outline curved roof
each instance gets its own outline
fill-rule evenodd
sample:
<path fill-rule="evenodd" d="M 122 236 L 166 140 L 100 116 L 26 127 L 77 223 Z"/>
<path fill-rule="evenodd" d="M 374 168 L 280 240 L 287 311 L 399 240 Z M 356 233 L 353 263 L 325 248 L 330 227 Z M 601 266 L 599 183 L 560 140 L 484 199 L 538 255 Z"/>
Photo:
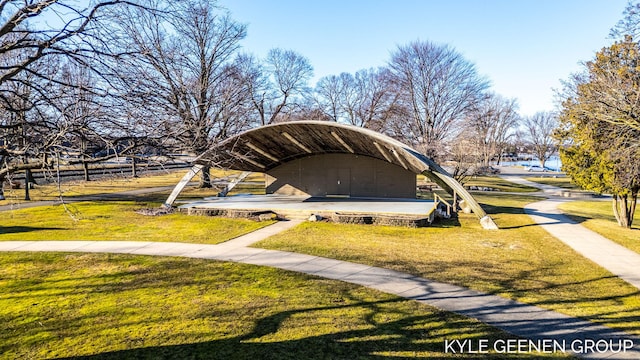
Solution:
<path fill-rule="evenodd" d="M 326 121 L 295 121 L 264 126 L 249 130 L 224 141 L 200 155 L 193 163 L 201 165 L 253 172 L 266 172 L 280 165 L 296 159 L 312 155 L 332 153 L 344 153 L 371 157 L 397 165 L 417 174 L 424 174 L 434 181 L 450 194 L 456 193 L 465 200 L 476 215 L 481 218 L 485 217 L 486 213 L 461 184 L 431 159 L 406 145 L 388 136 L 368 129 Z"/>
<path fill-rule="evenodd" d="M 364 128 L 325 121 L 298 121 L 268 125 L 250 130 L 228 139 L 203 154 L 197 159 L 196 163 L 246 171 L 265 172 L 289 161 L 314 154 L 339 153 L 345 153 L 372 157 L 395 164 L 418 174 L 430 169 L 436 164 L 429 159 L 421 157 L 419 153 L 396 140 L 384 135 Z"/>

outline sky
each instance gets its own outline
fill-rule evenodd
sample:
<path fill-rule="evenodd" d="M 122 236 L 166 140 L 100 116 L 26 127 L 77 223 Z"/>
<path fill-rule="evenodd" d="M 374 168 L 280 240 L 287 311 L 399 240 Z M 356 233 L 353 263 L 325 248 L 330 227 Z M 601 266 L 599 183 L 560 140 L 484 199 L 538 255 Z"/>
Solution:
<path fill-rule="evenodd" d="M 609 31 L 622 17 L 627 0 L 326 0 L 219 0 L 218 4 L 228 10 L 234 20 L 247 25 L 247 36 L 241 43 L 244 52 L 264 57 L 271 48 L 291 49 L 306 57 L 314 68 L 313 86 L 318 79 L 325 76 L 385 66 L 396 49 L 415 41 L 427 41 L 452 47 L 476 67 L 477 72 L 490 81 L 492 91 L 505 97 L 517 99 L 522 115 L 529 116 L 539 111 L 552 111 L 556 108 L 557 98 L 554 93 L 571 74 L 581 70 L 581 62 L 591 60 L 602 47 L 610 45 Z"/>

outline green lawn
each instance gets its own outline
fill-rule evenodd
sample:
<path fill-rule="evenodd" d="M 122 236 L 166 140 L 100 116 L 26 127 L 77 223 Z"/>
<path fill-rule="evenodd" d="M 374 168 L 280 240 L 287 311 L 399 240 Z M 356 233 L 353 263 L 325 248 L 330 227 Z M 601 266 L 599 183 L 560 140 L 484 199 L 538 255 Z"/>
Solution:
<path fill-rule="evenodd" d="M 187 170 L 176 170 L 166 173 L 157 173 L 141 176 L 137 178 L 123 177 L 116 177 L 116 176 L 88 182 L 76 180 L 57 184 L 45 184 L 37 185 L 34 189 L 30 190 L 30 196 L 33 201 L 46 200 L 57 200 L 61 195 L 66 198 L 71 198 L 81 196 L 110 193 L 149 188 L 153 187 L 174 186 L 183 176 Z M 5 189 L 5 197 L 8 199 L 0 201 L 0 205 L 6 205 L 24 202 L 24 189 Z"/>
<path fill-rule="evenodd" d="M 496 176 L 475 176 L 470 179 L 464 184 L 465 187 L 472 186 L 487 187 L 495 189 L 504 192 L 536 192 L 540 189 L 524 185 L 514 183 L 503 179 Z"/>
<path fill-rule="evenodd" d="M 94 359 L 341 359 L 424 358 L 477 358 L 474 354 L 456 355 L 443 353 L 445 339 L 489 339 L 507 339 L 511 336 L 476 321 L 393 296 L 349 284 L 263 267 L 192 259 L 99 254 L 0 253 L 0 357 L 6 359 L 78 358 Z M 482 358 L 520 358 L 561 357 L 563 354 L 490 354 Z"/>
<path fill-rule="evenodd" d="M 284 250 L 334 258 L 393 269 L 440 281 L 461 285 L 602 323 L 640 335 L 640 296 L 637 289 L 587 260 L 534 224 L 528 215 L 523 213 L 522 206 L 539 198 L 523 195 L 490 194 L 476 196 L 502 229 L 498 231 L 482 230 L 475 215 L 460 215 L 460 226 L 452 222 L 437 227 L 416 229 L 321 223 L 307 223 L 258 243 L 256 247 Z"/>
<path fill-rule="evenodd" d="M 347 284 L 267 268 L 189 259 L 96 254 L 0 253 L 0 314 L 4 330 L 0 334 L 0 358 L 49 358 L 101 354 L 90 359 L 117 358 L 317 358 L 448 357 L 441 353 L 444 339 L 503 338 L 508 335 L 473 321 L 412 302 Z M 498 232 L 482 229 L 474 215 L 463 214 L 436 227 L 416 229 L 362 225 L 306 223 L 255 245 L 261 247 L 306 253 L 394 269 L 507 297 L 640 334 L 640 297 L 638 290 L 591 263 L 535 225 L 522 209 L 525 204 L 541 199 L 521 193 L 500 192 L 474 195 L 501 228 Z M 60 206 L 2 212 L 0 240 L 131 240 L 217 243 L 268 224 L 244 220 L 185 216 L 179 213 L 155 218 L 136 214 L 134 209 L 157 206 L 157 202 L 130 201 L 69 204 L 68 212 Z M 501 184 L 491 177 L 486 186 L 497 188 Z M 520 354 L 513 358 L 539 358 L 535 355 Z M 154 194 L 147 201 L 162 201 Z"/>
<path fill-rule="evenodd" d="M 618 225 L 613 214 L 612 205 L 612 201 L 574 201 L 560 204 L 559 208 L 567 215 L 571 218 L 579 222 L 584 226 L 621 245 L 636 252 L 640 253 L 640 206 L 635 214 L 632 229 L 623 228 Z"/>
<path fill-rule="evenodd" d="M 546 175 L 544 176 L 532 176 L 525 178 L 526 180 L 542 184 L 547 185 L 553 186 L 569 190 L 581 190 L 581 188 L 573 183 L 570 178 L 565 176 L 557 177 L 551 177 Z"/>
<path fill-rule="evenodd" d="M 123 176 L 114 176 L 88 182 L 76 180 L 58 184 L 48 184 L 38 185 L 30 191 L 31 201 L 46 200 L 57 200 L 61 195 L 68 199 L 80 196 L 111 193 L 156 187 L 174 187 L 186 173 L 188 169 L 181 169 L 149 174 L 134 178 Z M 180 198 L 199 198 L 216 196 L 220 190 L 216 188 L 207 188 L 201 189 L 194 187 L 187 187 L 181 194 Z M 0 206 L 20 203 L 24 203 L 24 189 L 4 189 L 6 200 L 0 200 Z M 212 179 L 238 176 L 239 171 L 225 171 L 214 168 L 211 172 Z M 164 201 L 170 193 L 171 189 L 152 195 L 147 195 L 143 198 L 157 201 Z M 255 173 L 249 176 L 246 181 L 258 182 L 264 180 L 263 174 Z M 256 191 L 255 186 L 240 186 L 232 193 Z M 192 181 L 199 181 L 198 175 Z M 260 189 L 264 194 L 264 187 Z"/>
<path fill-rule="evenodd" d="M 73 203 L 65 206 L 47 206 L 2 212 L 2 220 L 0 224 L 0 241 L 11 240 L 112 240 L 180 242 L 216 244 L 247 233 L 273 223 L 272 221 L 258 222 L 245 219 L 231 219 L 216 217 L 189 216 L 183 213 L 177 213 L 160 216 L 148 216 L 135 213 L 138 208 L 158 207 L 159 203 L 140 203 L 132 201 L 121 201 L 119 202 L 91 202 Z"/>

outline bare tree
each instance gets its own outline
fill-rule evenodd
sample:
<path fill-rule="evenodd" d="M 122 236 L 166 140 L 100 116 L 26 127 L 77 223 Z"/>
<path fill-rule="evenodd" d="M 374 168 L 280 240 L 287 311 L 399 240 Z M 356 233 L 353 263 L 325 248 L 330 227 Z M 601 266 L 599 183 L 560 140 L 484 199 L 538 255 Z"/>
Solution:
<path fill-rule="evenodd" d="M 495 94 L 487 94 L 487 97 L 479 103 L 469 115 L 468 120 L 465 125 L 470 134 L 470 140 L 476 144 L 475 148 L 480 157 L 483 166 L 488 166 L 492 158 L 500 156 L 507 144 L 510 137 L 513 136 L 517 128 L 520 118 L 517 112 L 517 104 L 515 99 L 507 99 Z"/>
<path fill-rule="evenodd" d="M 462 184 L 464 184 L 471 179 L 472 176 L 476 174 L 476 167 L 481 159 L 481 155 L 478 151 L 478 147 L 476 135 L 472 128 L 468 127 L 461 130 L 455 137 L 448 148 L 447 157 L 448 161 L 444 162 L 447 166 L 447 170 L 450 172 L 452 177 Z"/>
<path fill-rule="evenodd" d="M 67 85 L 59 75 L 57 66 L 65 62 L 72 62 L 85 65 L 97 74 L 107 76 L 98 69 L 104 58 L 123 53 L 110 47 L 110 43 L 103 38 L 105 26 L 109 21 L 105 11 L 117 7 L 142 6 L 133 2 L 122 0 L 94 1 L 89 4 L 73 0 L 52 0 L 30 1 L 7 0 L 0 2 L 0 108 L 3 113 L 0 125 L 3 147 L 0 151 L 0 182 L 15 171 L 25 171 L 29 180 L 29 170 L 47 165 L 51 153 L 65 141 L 65 132 L 69 129 L 59 118 L 61 109 L 57 107 L 54 100 L 61 94 L 54 87 L 61 85 Z"/>
<path fill-rule="evenodd" d="M 488 87 L 488 82 L 477 73 L 474 65 L 465 59 L 451 47 L 439 45 L 429 42 L 414 42 L 406 46 L 400 46 L 392 55 L 389 65 L 391 71 L 402 95 L 400 99 L 404 108 L 407 124 L 405 137 L 428 156 L 435 157 L 442 152 L 442 141 L 453 136 L 456 124 L 464 119 L 482 97 L 484 92 Z"/>
<path fill-rule="evenodd" d="M 320 79 L 316 87 L 316 101 L 329 117 L 335 121 L 372 129 L 379 131 L 384 131 L 395 112 L 400 94 L 395 88 L 389 71 L 385 68 L 361 70 L 352 75 L 348 73 L 343 73 L 338 76 L 328 76 Z"/>
<path fill-rule="evenodd" d="M 530 117 L 525 117 L 523 123 L 530 143 L 533 147 L 536 156 L 542 164 L 540 165 L 544 168 L 546 160 L 557 150 L 557 143 L 553 136 L 554 132 L 558 126 L 557 114 L 550 112 L 539 112 Z"/>
<path fill-rule="evenodd" d="M 104 31 L 110 23 L 110 11 L 114 8 L 135 7 L 139 9 L 150 9 L 132 1 L 122 0 L 94 1 L 89 4 L 73 0 L 41 0 L 37 1 L 5 0 L 0 3 L 0 57 L 7 60 L 0 68 L 0 85 L 13 80 L 18 81 L 21 73 L 29 73 L 36 77 L 47 78 L 42 71 L 43 67 L 38 63 L 61 57 L 86 65 L 91 64 L 90 59 L 96 59 L 101 56 L 117 56 L 128 51 L 110 47 L 103 37 L 110 33 Z"/>
<path fill-rule="evenodd" d="M 22 78 L 25 82 L 9 82 L 2 86 L 3 97 L 0 106 L 0 123 L 3 145 L 0 149 L 0 160 L 2 164 L 0 171 L 0 180 L 2 184 L 14 171 L 25 170 L 25 200 L 30 200 L 29 191 L 30 169 L 42 166 L 42 159 L 35 159 L 33 155 L 39 152 L 41 139 L 40 135 L 44 133 L 36 110 L 40 99 L 30 86 L 25 85 L 26 82 L 33 81 L 26 73 L 15 78 Z"/>
<path fill-rule="evenodd" d="M 640 2 L 629 0 L 623 12 L 623 17 L 610 31 L 610 37 L 615 39 L 622 40 L 627 36 L 631 36 L 634 40 L 640 38 Z"/>
<path fill-rule="evenodd" d="M 55 104 L 59 110 L 60 121 L 67 128 L 65 137 L 67 141 L 62 143 L 59 150 L 64 154 L 73 158 L 77 158 L 82 165 L 84 172 L 84 180 L 89 182 L 89 165 L 92 161 L 92 155 L 102 147 L 99 130 L 103 129 L 102 121 L 106 118 L 105 107 L 101 100 L 104 95 L 96 93 L 96 80 L 87 68 L 73 63 L 69 63 L 63 66 L 61 77 L 64 85 L 59 86 L 60 97 L 55 100 Z"/>
<path fill-rule="evenodd" d="M 245 111 L 249 100 L 245 75 L 234 61 L 240 42 L 246 35 L 246 26 L 235 22 L 229 15 L 209 0 L 190 0 L 168 4 L 159 12 L 134 11 L 121 16 L 122 29 L 130 38 L 130 46 L 143 55 L 133 60 L 131 74 L 139 77 L 137 93 L 146 100 L 155 102 L 154 106 L 163 110 L 169 121 L 173 121 L 173 129 L 166 135 L 173 138 L 188 151 L 197 154 L 204 152 L 213 144 L 245 128 L 250 125 L 239 121 L 238 112 Z M 209 168 L 202 170 L 201 187 L 210 187 Z"/>
<path fill-rule="evenodd" d="M 263 66 L 258 65 L 254 66 L 254 74 L 262 70 L 262 75 L 251 77 L 258 82 L 251 85 L 253 102 L 255 109 L 259 116 L 261 125 L 271 124 L 282 118 L 286 118 L 300 106 L 309 91 L 308 82 L 313 74 L 313 69 L 307 58 L 293 51 L 276 48 L 269 51 Z"/>
<path fill-rule="evenodd" d="M 315 102 L 324 114 L 333 121 L 337 122 L 341 119 L 343 106 L 342 105 L 343 94 L 345 93 L 347 84 L 351 79 L 351 75 L 347 73 L 343 73 L 339 75 L 331 75 L 323 77 L 317 82 L 314 93 L 315 97 Z"/>
<path fill-rule="evenodd" d="M 82 164 L 85 182 L 90 180 L 89 171 L 90 165 L 99 163 L 116 158 L 123 159 L 127 156 L 134 160 L 136 150 L 153 144 L 157 135 L 155 116 L 150 116 L 134 110 L 135 106 L 130 97 L 113 90 L 109 92 L 103 90 L 117 83 L 118 78 L 107 84 L 85 66 L 69 63 L 62 67 L 61 76 L 62 81 L 58 86 L 60 95 L 53 102 L 59 114 L 59 122 L 65 126 L 65 142 L 55 150 L 71 155 L 68 164 Z M 132 161 L 132 175 L 136 176 L 135 161 Z"/>
<path fill-rule="evenodd" d="M 344 108 L 346 119 L 351 124 L 380 131 L 382 131 L 387 127 L 387 123 L 394 113 L 400 94 L 395 88 L 389 72 L 386 68 L 376 70 L 372 69 L 366 70 L 361 70 L 355 73 L 350 91 L 348 90 L 349 96 L 345 97 Z"/>
<path fill-rule="evenodd" d="M 335 121 L 329 116 L 328 116 L 318 104 L 316 98 L 312 96 L 309 96 L 296 101 L 296 106 L 292 108 L 280 117 L 279 117 L 278 121 L 303 121 L 307 120 L 330 121 Z"/>

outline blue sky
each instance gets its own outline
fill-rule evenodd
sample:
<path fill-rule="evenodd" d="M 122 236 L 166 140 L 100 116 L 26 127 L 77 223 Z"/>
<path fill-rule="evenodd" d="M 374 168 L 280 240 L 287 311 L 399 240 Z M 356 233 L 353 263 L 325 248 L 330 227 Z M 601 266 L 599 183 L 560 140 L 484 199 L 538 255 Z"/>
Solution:
<path fill-rule="evenodd" d="M 452 46 L 468 60 L 475 64 L 479 73 L 491 81 L 493 91 L 506 97 L 517 99 L 523 116 L 554 109 L 554 89 L 560 88 L 562 80 L 580 69 L 579 62 L 591 59 L 597 51 L 611 43 L 608 37 L 609 30 L 621 17 L 627 0 L 376 0 L 327 0 L 319 1 L 283 0 L 219 0 L 219 4 L 229 10 L 235 20 L 248 25 L 248 36 L 242 43 L 243 51 L 262 57 L 272 48 L 292 49 L 308 58 L 314 68 L 313 86 L 320 77 L 385 65 L 398 45 L 405 45 L 416 40 L 423 40 Z"/>

